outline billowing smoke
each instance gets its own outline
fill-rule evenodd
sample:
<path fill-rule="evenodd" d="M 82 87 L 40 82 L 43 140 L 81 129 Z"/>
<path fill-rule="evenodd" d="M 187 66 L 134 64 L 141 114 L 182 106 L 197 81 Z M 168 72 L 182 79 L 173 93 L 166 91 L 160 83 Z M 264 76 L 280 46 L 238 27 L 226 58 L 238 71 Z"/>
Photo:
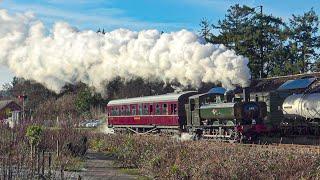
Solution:
<path fill-rule="evenodd" d="M 167 83 L 177 81 L 184 86 L 191 85 L 197 87 L 203 82 L 221 83 L 225 88 L 232 89 L 235 84 L 245 86 L 249 84 L 250 74 L 248 66 L 248 59 L 241 56 L 236 55 L 234 51 L 227 49 L 222 45 L 205 44 L 195 33 L 185 30 L 167 33 L 162 33 L 156 30 L 145 30 L 138 32 L 125 29 L 119 29 L 103 34 L 92 31 L 79 31 L 66 23 L 56 22 L 51 30 L 46 29 L 43 23 L 36 19 L 31 13 L 17 14 L 10 14 L 5 10 L 0 10 L 0 63 L 6 66 L 19 77 L 34 80 L 45 85 L 49 89 L 59 92 L 65 84 L 82 82 L 94 87 L 99 92 L 103 92 L 106 84 L 118 76 L 128 81 L 134 77 L 140 77 L 147 80 L 160 80 Z"/>

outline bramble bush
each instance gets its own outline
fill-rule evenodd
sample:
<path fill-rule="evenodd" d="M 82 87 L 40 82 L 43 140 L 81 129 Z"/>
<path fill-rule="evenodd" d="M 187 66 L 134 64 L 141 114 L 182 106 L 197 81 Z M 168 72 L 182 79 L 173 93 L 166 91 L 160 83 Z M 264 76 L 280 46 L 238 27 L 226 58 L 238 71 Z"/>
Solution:
<path fill-rule="evenodd" d="M 112 135 L 104 135 L 105 151 L 113 154 L 117 158 L 117 162 L 123 167 L 138 168 L 144 173 L 158 179 L 318 179 L 320 176 L 320 161 L 319 148 L 317 151 L 300 148 L 299 146 L 294 146 L 286 148 L 278 147 L 269 148 L 261 146 L 222 143 L 206 141 L 178 141 L 174 139 L 166 137 L 138 136 Z"/>

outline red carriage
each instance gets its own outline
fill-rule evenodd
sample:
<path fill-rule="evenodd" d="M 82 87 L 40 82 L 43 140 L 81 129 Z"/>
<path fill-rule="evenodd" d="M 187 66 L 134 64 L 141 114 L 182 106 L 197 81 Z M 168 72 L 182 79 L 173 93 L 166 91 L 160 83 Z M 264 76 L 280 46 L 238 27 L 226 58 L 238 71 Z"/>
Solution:
<path fill-rule="evenodd" d="M 188 103 L 188 97 L 197 93 L 193 91 L 189 91 L 187 92 L 176 93 L 168 94 L 133 98 L 114 100 L 110 101 L 107 106 L 108 118 L 108 126 L 113 128 L 117 131 L 125 131 L 129 130 L 136 133 L 143 133 L 155 131 L 175 132 L 183 129 L 186 124 L 186 114 L 184 106 Z"/>

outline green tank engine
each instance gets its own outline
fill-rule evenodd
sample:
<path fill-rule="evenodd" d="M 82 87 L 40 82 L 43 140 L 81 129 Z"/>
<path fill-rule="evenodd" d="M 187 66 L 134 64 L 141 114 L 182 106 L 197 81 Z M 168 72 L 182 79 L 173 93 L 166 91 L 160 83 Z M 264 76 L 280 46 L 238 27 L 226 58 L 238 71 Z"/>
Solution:
<path fill-rule="evenodd" d="M 219 139 L 224 140 L 237 141 L 243 138 L 252 138 L 258 134 L 263 132 L 266 128 L 263 123 L 264 116 L 266 118 L 266 104 L 263 102 L 249 102 L 247 93 L 244 93 L 243 98 L 235 98 L 231 95 L 226 95 L 219 93 L 206 93 L 204 94 L 200 94 L 189 97 L 189 103 L 185 106 L 187 114 L 187 129 L 194 134 L 196 138 L 202 137 Z"/>

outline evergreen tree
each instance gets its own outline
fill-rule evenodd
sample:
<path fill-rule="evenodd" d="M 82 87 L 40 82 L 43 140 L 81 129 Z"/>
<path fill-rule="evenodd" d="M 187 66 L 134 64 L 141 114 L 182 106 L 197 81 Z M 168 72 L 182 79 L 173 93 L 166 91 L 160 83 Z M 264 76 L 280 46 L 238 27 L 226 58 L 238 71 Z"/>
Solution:
<path fill-rule="evenodd" d="M 291 50 L 291 54 L 290 58 L 292 69 L 295 73 L 302 73 L 307 72 L 310 70 L 320 70 L 317 68 L 319 57 L 319 39 L 320 41 L 318 29 L 319 23 L 319 19 L 314 10 L 312 9 L 302 15 L 293 15 L 290 21 L 290 34 L 289 45 L 288 45 Z"/>
<path fill-rule="evenodd" d="M 208 20 L 204 18 L 204 19 L 201 20 L 200 24 L 199 24 L 201 28 L 199 32 L 201 37 L 203 37 L 207 42 L 210 41 L 211 37 L 212 39 L 212 32 L 211 34 L 212 27 L 209 21 Z"/>
<path fill-rule="evenodd" d="M 84 88 L 86 89 L 81 90 L 77 95 L 75 102 L 76 110 L 77 108 L 78 113 L 83 114 L 89 114 L 90 108 L 91 105 L 93 100 L 92 95 L 89 88 Z"/>
<path fill-rule="evenodd" d="M 208 41 L 217 44 L 223 44 L 229 48 L 235 50 L 237 54 L 239 54 L 249 58 L 249 65 L 253 78 L 261 77 L 265 77 L 278 74 L 282 71 L 275 71 L 282 68 L 278 65 L 284 64 L 283 60 L 287 54 L 283 53 L 285 48 L 284 44 L 286 40 L 286 27 L 284 22 L 279 18 L 269 15 L 262 14 L 247 6 L 241 6 L 237 4 L 229 8 L 224 20 L 219 20 L 217 25 L 213 25 L 214 28 L 219 30 L 219 34 L 211 37 Z"/>

